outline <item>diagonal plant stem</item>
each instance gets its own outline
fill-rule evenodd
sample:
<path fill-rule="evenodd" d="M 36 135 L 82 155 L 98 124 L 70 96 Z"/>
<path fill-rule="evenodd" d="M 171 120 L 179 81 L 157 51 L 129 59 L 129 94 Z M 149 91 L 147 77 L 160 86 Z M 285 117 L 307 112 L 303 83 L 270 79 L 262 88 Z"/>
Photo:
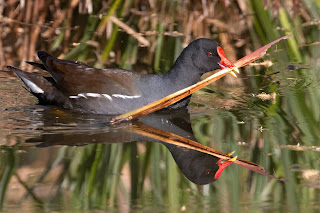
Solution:
<path fill-rule="evenodd" d="M 33 200 L 40 204 L 41 204 L 45 203 L 40 199 L 38 197 L 33 191 L 33 189 L 28 186 L 20 177 L 17 173 L 14 173 L 14 174 L 18 181 L 26 190 L 29 195 L 32 195 L 30 196 L 34 199 Z"/>
<path fill-rule="evenodd" d="M 138 118 L 156 111 L 175 103 L 188 96 L 200 89 L 221 78 L 232 71 L 229 67 L 222 70 L 195 84 L 191 86 L 176 92 L 157 101 L 151 103 L 142 107 L 124 114 L 115 117 L 109 122 L 112 124 L 121 123 L 119 122 L 127 121 Z M 281 40 L 286 39 L 293 36 L 291 35 L 287 35 L 276 40 L 266 45 L 246 56 L 235 62 L 234 65 L 238 68 L 242 67 L 262 57 L 271 46 Z"/>
<path fill-rule="evenodd" d="M 214 156 L 224 160 L 229 160 L 234 157 L 228 154 L 225 154 L 215 149 L 201 144 L 197 142 L 183 137 L 167 131 L 154 128 L 144 124 L 140 122 L 135 123 L 133 128 L 134 132 L 147 137 L 162 141 L 166 143 L 175 145 L 181 147 L 183 147 L 194 150 Z M 289 180 L 282 178 L 278 178 L 274 176 L 267 173 L 262 166 L 249 161 L 243 159 L 237 158 L 233 163 L 255 172 L 274 179 L 286 182 Z"/>

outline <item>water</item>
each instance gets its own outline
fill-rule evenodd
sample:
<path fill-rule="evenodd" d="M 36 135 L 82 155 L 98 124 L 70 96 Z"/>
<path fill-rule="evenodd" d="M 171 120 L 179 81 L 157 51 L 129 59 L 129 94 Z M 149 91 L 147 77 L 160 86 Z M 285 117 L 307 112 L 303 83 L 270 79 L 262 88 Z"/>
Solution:
<path fill-rule="evenodd" d="M 108 124 L 111 116 L 81 114 L 54 107 L 36 105 L 36 99 L 22 88 L 22 83 L 8 71 L 0 71 L 0 212 L 94 212 L 98 211 L 117 212 L 248 212 L 319 212 L 320 181 L 319 163 L 320 139 L 320 98 L 319 39 L 318 23 L 310 20 L 318 20 L 318 11 L 312 1 L 304 1 L 311 5 L 300 10 L 306 14 L 299 20 L 290 22 L 293 26 L 284 26 L 286 14 L 281 6 L 279 13 L 280 20 L 270 15 L 260 1 L 250 1 L 251 9 L 246 11 L 246 5 L 236 6 L 242 13 L 221 10 L 229 18 L 241 14 L 241 29 L 238 20 L 228 24 L 228 30 L 237 29 L 242 36 L 235 33 L 228 35 L 234 40 L 243 56 L 251 46 L 260 47 L 259 41 L 250 43 L 249 39 L 270 42 L 286 32 L 293 31 L 296 42 L 278 43 L 260 62 L 267 60 L 274 64 L 270 67 L 258 64 L 241 69 L 240 80 L 234 85 L 224 78 L 194 94 L 188 111 L 173 111 L 147 116 L 135 121 L 113 126 Z M 213 25 L 203 26 L 203 33 L 200 28 L 201 12 L 185 15 L 185 7 L 178 1 L 173 1 L 163 18 L 155 19 L 160 14 L 142 15 L 139 24 L 143 36 L 157 41 L 150 47 L 141 48 L 135 38 L 124 29 L 108 26 L 107 33 L 99 37 L 95 26 L 101 20 L 94 16 L 88 16 L 88 29 L 70 28 L 77 43 L 69 58 L 77 57 L 102 68 L 105 59 L 116 66 L 146 72 L 153 70 L 168 70 L 174 60 L 179 54 L 185 37 L 171 37 L 166 30 L 175 30 L 196 36 L 215 37 Z M 205 164 L 216 166 L 214 159 L 201 156 L 187 148 L 176 148 L 180 145 L 189 145 L 190 140 L 195 140 L 208 147 L 227 153 L 234 151 L 239 158 L 261 165 L 267 173 L 279 178 L 286 178 L 288 182 L 280 181 L 254 172 L 238 165 L 232 164 L 225 169 L 217 181 L 208 183 L 196 176 L 208 172 L 207 168 L 200 170 Z M 68 35 L 61 24 L 56 35 L 52 28 L 42 27 L 44 39 L 32 43 L 42 47 L 51 46 L 52 50 L 61 53 L 63 49 L 73 47 L 69 42 L 62 42 L 60 35 Z M 14 58 L 16 52 L 11 49 L 19 46 L 27 41 L 10 44 L 11 38 L 2 42 L 4 52 Z M 161 21 L 171 18 L 176 6 L 183 9 L 174 16 L 180 18 L 167 25 Z M 117 13 L 129 14 L 136 12 L 121 4 Z M 10 26 L 3 22 L 3 38 L 10 37 Z M 81 30 L 89 41 L 78 43 L 82 35 Z M 96 60 L 94 53 L 103 53 L 102 60 Z M 22 33 L 25 28 L 13 28 L 15 37 L 17 32 Z M 78 19 L 75 12 L 74 22 L 85 20 L 84 14 Z M 131 16 L 123 22 L 135 22 Z M 191 30 L 189 22 L 199 27 Z M 29 27 L 34 33 L 37 25 Z M 12 15 L 17 13 L 12 5 Z M 201 4 L 190 8 L 202 8 Z M 60 16 L 60 10 L 56 10 L 56 16 Z M 183 16 L 195 19 L 179 19 Z M 224 35 L 218 35 L 221 40 Z"/>
<path fill-rule="evenodd" d="M 54 107 L 35 105 L 35 99 L 24 90 L 17 79 L 4 77 L 0 78 L 1 92 L 0 130 L 1 157 L 0 168 L 1 174 L 1 196 L 5 196 L 2 211 L 9 212 L 22 209 L 32 212 L 54 211 L 63 212 L 82 210 L 91 210 L 126 211 L 130 209 L 138 211 L 210 211 L 227 208 L 231 211 L 245 211 L 250 208 L 259 211 L 284 211 L 298 209 L 306 211 L 319 208 L 318 202 L 319 190 L 319 139 L 318 106 L 314 102 L 319 101 L 318 97 L 311 94 L 319 92 L 318 79 L 309 77 L 318 71 L 317 67 L 294 70 L 304 73 L 305 77 L 297 79 L 296 73 L 290 73 L 296 79 L 287 79 L 284 83 L 280 75 L 288 71 L 285 65 L 279 72 L 270 78 L 264 80 L 269 89 L 268 94 L 276 93 L 270 100 L 262 101 L 254 91 L 245 92 L 241 88 L 223 92 L 206 93 L 204 101 L 200 93 L 196 94 L 188 112 L 168 113 L 146 117 L 134 122 L 113 126 L 108 125 L 109 116 L 79 114 Z M 226 153 L 234 150 L 240 158 L 259 164 L 270 174 L 288 179 L 286 183 L 263 176 L 236 165 L 230 165 L 216 182 L 205 185 L 194 184 L 181 171 L 175 162 L 173 149 L 140 131 L 150 128 L 160 128 L 187 138 L 197 140 L 201 143 Z M 233 107 L 223 108 L 224 100 L 230 99 L 230 93 L 234 103 Z M 207 107 L 206 102 L 217 102 L 216 108 Z"/>

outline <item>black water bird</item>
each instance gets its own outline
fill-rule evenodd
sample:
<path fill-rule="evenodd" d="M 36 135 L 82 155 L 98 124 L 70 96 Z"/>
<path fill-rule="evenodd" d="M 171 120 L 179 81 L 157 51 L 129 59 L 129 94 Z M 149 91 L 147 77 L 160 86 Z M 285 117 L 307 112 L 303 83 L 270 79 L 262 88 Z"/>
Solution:
<path fill-rule="evenodd" d="M 158 100 L 177 91 L 197 83 L 202 75 L 207 72 L 225 67 L 229 67 L 238 72 L 238 70 L 226 57 L 222 49 L 218 43 L 212 39 L 201 38 L 190 43 L 182 52 L 168 72 L 164 74 L 141 74 L 122 69 L 99 69 L 93 68 L 86 64 L 81 62 L 65 60 L 61 60 L 43 51 L 38 51 L 37 54 L 42 63 L 28 62 L 30 64 L 38 68 L 44 69 L 50 73 L 52 77 L 44 77 L 38 74 L 25 72 L 12 66 L 7 66 L 23 81 L 30 93 L 38 98 L 40 104 L 46 104 L 57 105 L 67 109 L 71 109 L 86 113 L 105 114 L 113 115 L 125 113 L 143 106 L 147 104 Z M 168 107 L 169 108 L 179 108 L 187 106 L 191 97 L 191 95 Z"/>

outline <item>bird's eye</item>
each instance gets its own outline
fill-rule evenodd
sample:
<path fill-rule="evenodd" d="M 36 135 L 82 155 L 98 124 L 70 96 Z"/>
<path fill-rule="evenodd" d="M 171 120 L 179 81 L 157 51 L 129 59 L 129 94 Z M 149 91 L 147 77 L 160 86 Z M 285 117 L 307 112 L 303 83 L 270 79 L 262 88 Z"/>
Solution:
<path fill-rule="evenodd" d="M 212 52 L 208 52 L 208 56 L 211 57 L 213 56 Z"/>
<path fill-rule="evenodd" d="M 208 169 L 204 172 L 208 175 L 209 173 L 210 175 L 210 171 L 212 170 Z"/>

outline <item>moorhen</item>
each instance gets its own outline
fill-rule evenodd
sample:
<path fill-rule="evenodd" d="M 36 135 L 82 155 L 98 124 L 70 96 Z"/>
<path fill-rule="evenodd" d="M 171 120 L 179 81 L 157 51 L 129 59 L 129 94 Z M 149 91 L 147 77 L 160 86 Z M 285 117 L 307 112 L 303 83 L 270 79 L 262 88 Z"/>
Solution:
<path fill-rule="evenodd" d="M 162 143 L 167 147 L 171 153 L 176 163 L 182 172 L 188 179 L 194 183 L 199 185 L 203 185 L 208 184 L 217 180 L 220 176 L 225 168 L 233 163 L 238 157 L 234 157 L 228 160 L 225 160 L 199 151 L 186 148 L 171 144 Z"/>
<path fill-rule="evenodd" d="M 17 68 L 10 66 L 6 67 L 10 69 L 21 79 L 26 86 L 29 92 L 38 98 L 40 104 L 46 104 L 57 105 L 65 108 L 87 113 L 106 114 L 114 115 L 128 112 L 160 99 L 177 91 L 197 83 L 202 75 L 207 72 L 218 69 L 228 67 L 235 71 L 239 72 L 237 68 L 228 60 L 219 44 L 214 40 L 205 38 L 201 38 L 190 43 L 182 52 L 168 72 L 164 74 L 141 74 L 122 69 L 99 69 L 93 68 L 86 64 L 81 62 L 65 60 L 61 60 L 43 51 L 38 51 L 37 54 L 42 63 L 26 62 L 34 66 L 48 71 L 52 77 L 44 77 L 38 74 L 25 72 Z M 168 107 L 169 108 L 179 108 L 187 106 L 191 97 L 191 95 Z"/>
<path fill-rule="evenodd" d="M 104 144 L 127 143 L 135 141 L 142 141 L 152 143 L 161 143 L 169 150 L 173 158 L 183 174 L 192 182 L 199 185 L 207 184 L 216 181 L 223 172 L 226 167 L 233 163 L 237 158 L 235 157 L 228 160 L 224 160 L 215 156 L 192 149 L 198 147 L 191 144 L 189 144 L 191 148 L 184 147 L 183 145 L 188 143 L 189 139 L 195 142 L 198 140 L 194 136 L 190 120 L 190 115 L 187 108 L 180 108 L 182 109 L 164 110 L 143 116 L 139 120 L 135 120 L 127 125 L 121 125 L 122 128 L 110 126 L 101 130 L 100 128 L 88 129 L 88 123 L 95 119 L 95 123 L 103 123 L 105 120 L 105 116 L 88 114 L 83 114 L 79 115 L 75 113 L 65 114 L 56 119 L 56 110 L 51 113 L 37 113 L 37 117 L 42 117 L 34 122 L 39 123 L 37 134 L 26 140 L 26 144 L 33 144 L 37 147 L 44 147 L 64 145 L 71 146 L 84 146 L 90 144 Z M 70 128 L 65 130 L 53 131 L 48 134 L 46 128 L 41 128 L 41 126 L 55 126 L 56 122 L 63 125 L 71 123 L 75 123 L 79 124 L 70 132 Z M 34 115 L 30 114 L 29 120 L 33 120 Z"/>

